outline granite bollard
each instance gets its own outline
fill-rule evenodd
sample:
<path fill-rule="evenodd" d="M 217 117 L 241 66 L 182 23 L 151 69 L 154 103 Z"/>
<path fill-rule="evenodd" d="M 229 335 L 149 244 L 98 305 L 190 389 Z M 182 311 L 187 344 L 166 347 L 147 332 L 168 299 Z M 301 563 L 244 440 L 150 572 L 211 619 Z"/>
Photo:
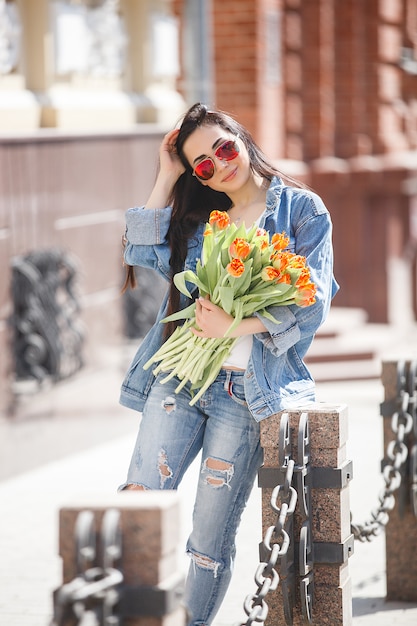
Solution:
<path fill-rule="evenodd" d="M 352 477 L 352 466 L 346 455 L 348 411 L 345 405 L 331 405 L 315 403 L 300 410 L 287 412 L 289 423 L 292 457 L 297 462 L 300 417 L 304 413 L 308 414 L 311 476 L 311 508 L 309 516 L 311 525 L 312 563 L 314 580 L 311 610 L 313 622 L 325 626 L 348 625 L 352 623 L 352 596 L 348 560 L 353 551 L 353 537 L 350 526 L 349 481 Z M 278 455 L 281 417 L 285 413 L 280 413 L 261 423 L 261 444 L 264 450 L 264 465 L 259 472 L 259 484 L 262 488 L 262 514 L 263 536 L 268 528 L 275 523 L 276 515 L 269 505 L 273 488 L 271 481 L 273 468 L 279 469 Z M 266 599 L 269 609 L 266 626 L 283 626 L 287 623 L 284 615 L 283 585 L 279 584 L 276 592 L 268 594 Z M 305 624 L 301 603 L 300 588 L 300 571 L 298 559 L 294 557 L 294 579 L 293 622 L 294 626 Z M 300 529 L 303 519 L 299 509 L 300 496 L 299 492 L 293 521 L 294 529 L 295 557 L 299 552 Z M 280 574 L 279 561 L 276 568 Z M 269 479 L 264 479 L 269 472 Z"/>
<path fill-rule="evenodd" d="M 412 447 L 417 443 L 413 429 L 405 435 L 404 440 L 408 450 L 408 456 L 401 471 L 401 485 L 395 493 L 395 506 L 389 513 L 389 519 L 385 529 L 386 559 L 386 573 L 387 601 L 417 602 L 417 560 L 415 556 L 415 550 L 417 543 L 417 519 L 411 507 L 411 484 L 410 473 L 406 470 L 410 465 Z M 388 361 L 382 363 L 382 383 L 384 387 L 384 402 L 381 408 L 383 416 L 384 450 L 387 450 L 389 444 L 397 439 L 392 429 L 392 414 L 401 410 L 398 393 L 398 371 L 399 362 L 393 361 Z M 409 376 L 411 362 L 404 362 L 403 372 Z"/>
<path fill-rule="evenodd" d="M 59 553 L 62 558 L 63 570 L 63 585 L 72 581 L 79 575 L 76 548 L 76 525 L 80 513 L 87 510 L 93 514 L 94 531 L 97 537 L 97 566 L 102 558 L 100 551 L 100 536 L 104 514 L 111 509 L 119 512 L 119 524 L 121 535 L 121 555 L 117 567 L 123 575 L 123 580 L 120 590 L 120 603 L 115 606 L 115 615 L 121 616 L 124 626 L 185 626 L 186 620 L 185 611 L 181 604 L 183 588 L 183 577 L 178 564 L 178 545 L 180 538 L 180 505 L 177 491 L 125 491 L 105 498 L 92 497 L 61 508 L 60 513 L 59 542 Z M 71 619 L 65 625 L 72 626 Z"/>

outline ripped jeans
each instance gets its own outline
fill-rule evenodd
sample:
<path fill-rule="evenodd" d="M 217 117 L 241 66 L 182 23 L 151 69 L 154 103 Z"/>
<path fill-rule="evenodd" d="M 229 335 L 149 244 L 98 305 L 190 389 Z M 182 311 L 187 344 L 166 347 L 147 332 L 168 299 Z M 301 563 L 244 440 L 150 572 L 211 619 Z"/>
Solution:
<path fill-rule="evenodd" d="M 184 599 L 188 615 L 188 626 L 210 626 L 219 609 L 230 582 L 235 553 L 235 538 L 240 519 L 253 486 L 257 471 L 262 461 L 259 424 L 254 420 L 246 406 L 243 384 L 244 371 L 223 370 L 194 407 L 188 405 L 191 397 L 186 387 L 177 394 L 173 391 L 178 384 L 176 377 L 162 385 L 156 379 L 146 403 L 126 482 L 119 489 L 125 488 L 127 484 L 138 484 L 147 489 L 176 489 L 187 469 L 202 449 L 202 458 L 193 515 L 193 528 L 187 543 L 187 552 L 192 560 L 187 578 Z"/>

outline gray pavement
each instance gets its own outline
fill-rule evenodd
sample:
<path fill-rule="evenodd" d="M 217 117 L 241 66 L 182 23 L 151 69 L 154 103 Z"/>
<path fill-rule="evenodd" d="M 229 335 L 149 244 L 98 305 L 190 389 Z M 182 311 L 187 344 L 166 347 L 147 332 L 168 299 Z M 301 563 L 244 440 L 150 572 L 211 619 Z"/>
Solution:
<path fill-rule="evenodd" d="M 78 497 L 84 500 L 90 495 L 113 494 L 124 478 L 139 421 L 136 414 L 117 405 L 118 391 L 127 355 L 114 354 L 104 362 L 102 371 L 86 372 L 47 393 L 43 400 L 34 398 L 27 404 L 25 416 L 12 425 L 6 420 L 0 423 L 0 503 L 0 626 L 47 626 L 51 617 L 53 589 L 61 584 L 61 564 L 57 553 L 58 509 Z M 383 388 L 378 379 L 367 381 L 318 383 L 318 401 L 349 405 L 349 435 L 348 456 L 354 462 L 354 479 L 350 486 L 351 508 L 354 521 L 365 521 L 377 503 L 378 493 L 383 485 L 379 469 L 383 455 L 382 420 L 379 413 L 379 404 L 383 398 Z M 407 626 L 417 624 L 417 604 L 385 602 L 385 573 L 384 538 L 383 533 L 369 544 L 355 543 L 355 552 L 349 561 L 353 590 L 353 626 Z M 258 557 L 258 545 L 261 538 L 261 492 L 255 487 L 243 517 L 238 539 L 238 550 L 235 571 L 228 594 L 215 622 L 215 626 L 234 626 L 244 620 L 243 601 L 246 595 L 257 590 L 253 579 Z M 182 532 L 184 543 L 190 528 L 190 519 L 197 469 L 192 467 L 180 489 L 182 508 Z M 181 551 L 179 555 L 180 566 L 186 571 L 188 561 Z M 415 354 L 404 358 L 417 358 Z"/>

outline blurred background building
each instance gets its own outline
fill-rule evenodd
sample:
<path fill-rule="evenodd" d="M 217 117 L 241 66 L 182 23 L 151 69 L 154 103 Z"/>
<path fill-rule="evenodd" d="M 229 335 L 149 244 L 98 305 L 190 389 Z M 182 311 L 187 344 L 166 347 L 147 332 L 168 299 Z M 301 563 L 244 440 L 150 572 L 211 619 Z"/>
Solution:
<path fill-rule="evenodd" d="M 125 208 L 143 203 L 155 177 L 159 139 L 197 99 L 228 111 L 249 128 L 258 143 L 284 171 L 305 181 L 323 197 L 333 218 L 336 276 L 342 287 L 333 305 L 363 309 L 370 322 L 398 325 L 414 323 L 417 314 L 417 0 L 0 0 L 0 258 L 3 268 L 0 286 L 0 414 L 11 409 L 17 383 L 32 378 L 38 383 L 48 376 L 60 380 L 87 362 L 99 364 L 103 348 L 135 333 L 135 315 L 141 333 L 148 322 L 146 310 L 160 287 L 147 284 L 128 304 L 119 291 L 123 282 L 122 247 Z"/>

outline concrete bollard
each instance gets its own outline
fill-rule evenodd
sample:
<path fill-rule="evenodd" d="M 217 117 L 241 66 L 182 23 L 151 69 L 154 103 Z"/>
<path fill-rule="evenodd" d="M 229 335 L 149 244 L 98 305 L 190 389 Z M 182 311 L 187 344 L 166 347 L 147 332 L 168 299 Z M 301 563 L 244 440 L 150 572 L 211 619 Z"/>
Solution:
<path fill-rule="evenodd" d="M 387 601 L 394 601 L 417 602 L 417 560 L 415 556 L 415 547 L 417 543 L 417 519 L 412 509 L 411 502 L 412 493 L 411 476 L 412 454 L 412 449 L 416 444 L 416 434 L 412 430 L 404 435 L 404 442 L 408 449 L 408 457 L 400 470 L 401 476 L 401 485 L 395 493 L 395 506 L 389 513 L 389 520 L 385 531 L 386 553 L 386 571 Z M 392 429 L 392 417 L 395 412 L 401 411 L 401 401 L 399 397 L 399 373 L 401 369 L 409 378 L 411 363 L 391 361 L 382 363 L 382 383 L 384 387 L 384 401 L 381 407 L 381 413 L 384 419 L 384 450 L 386 451 L 390 443 L 396 440 L 396 436 Z"/>
<path fill-rule="evenodd" d="M 123 581 L 120 588 L 120 602 L 116 606 L 114 612 L 126 626 L 184 626 L 186 622 L 185 612 L 181 604 L 183 588 L 183 577 L 179 570 L 178 561 L 178 546 L 180 539 L 180 506 L 178 492 L 170 491 L 148 491 L 144 492 L 125 491 L 110 497 L 92 497 L 84 501 L 78 500 L 73 504 L 60 509 L 59 553 L 63 563 L 63 584 L 69 583 L 79 575 L 76 553 L 76 525 L 80 513 L 87 510 L 94 515 L 94 528 L 97 535 L 97 561 L 103 560 L 100 551 L 100 531 L 105 513 L 111 509 L 119 511 L 119 526 L 121 534 L 121 556 L 117 568 L 123 573 Z"/>
<path fill-rule="evenodd" d="M 348 558 L 353 552 L 353 538 L 350 525 L 349 482 L 352 477 L 352 463 L 346 459 L 347 427 L 347 407 L 343 405 L 312 404 L 303 411 L 287 412 L 293 459 L 297 462 L 300 418 L 306 411 L 309 423 L 311 488 L 310 524 L 311 529 L 313 582 L 312 589 L 311 616 L 313 622 L 322 626 L 350 625 L 352 621 L 352 601 L 351 582 L 348 565 Z M 262 505 L 263 537 L 268 528 L 275 523 L 275 514 L 269 505 L 273 488 L 279 481 L 278 451 L 280 436 L 280 423 L 284 412 L 261 422 L 261 444 L 264 450 L 264 464 L 259 473 L 259 485 L 262 489 Z M 294 516 L 294 566 L 293 570 L 294 590 L 292 616 L 294 626 L 307 623 L 304 618 L 300 590 L 300 563 L 297 557 L 300 551 L 300 531 L 302 520 L 299 507 L 302 494 L 298 493 L 297 505 Z M 287 624 L 284 609 L 284 586 L 281 580 L 276 592 L 268 594 L 266 599 L 269 609 L 266 626 L 279 626 Z M 280 574 L 280 563 L 276 568 Z"/>

